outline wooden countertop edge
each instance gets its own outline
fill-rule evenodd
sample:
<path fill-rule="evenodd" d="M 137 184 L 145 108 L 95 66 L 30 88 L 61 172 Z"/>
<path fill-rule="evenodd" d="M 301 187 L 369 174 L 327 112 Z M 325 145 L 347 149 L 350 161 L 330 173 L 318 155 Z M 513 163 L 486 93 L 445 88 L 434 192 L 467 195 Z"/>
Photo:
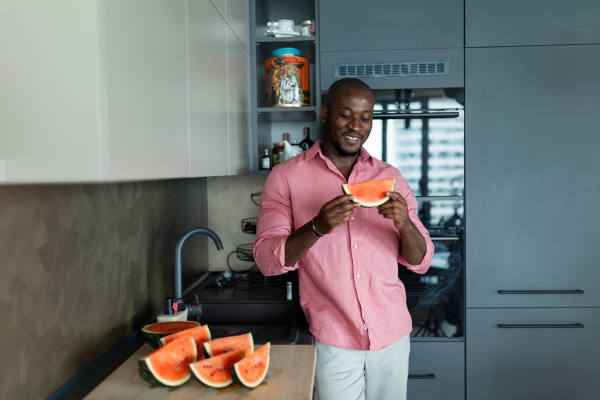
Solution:
<path fill-rule="evenodd" d="M 247 400 L 271 398 L 285 398 L 289 400 L 301 400 L 312 399 L 315 380 L 314 375 L 316 364 L 316 345 L 271 345 L 271 361 L 267 377 L 263 383 L 254 389 L 247 389 L 235 384 L 222 389 L 215 389 L 207 387 L 192 379 L 180 387 L 174 388 L 152 387 L 139 376 L 138 365 L 138 359 L 154 351 L 149 345 L 144 345 L 122 364 L 87 396 L 85 400 L 108 399 L 106 398 L 125 400 L 143 398 L 147 400 L 159 399 L 165 400 L 209 399 L 218 396 L 218 400 L 230 400 L 243 399 Z"/>

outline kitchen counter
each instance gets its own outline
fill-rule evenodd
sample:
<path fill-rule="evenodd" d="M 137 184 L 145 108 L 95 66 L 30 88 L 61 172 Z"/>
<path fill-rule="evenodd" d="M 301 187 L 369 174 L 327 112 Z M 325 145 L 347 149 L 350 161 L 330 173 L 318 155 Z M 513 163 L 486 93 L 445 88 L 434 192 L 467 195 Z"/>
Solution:
<path fill-rule="evenodd" d="M 314 340 L 308 329 L 308 325 L 299 304 L 297 287 L 297 274 L 292 274 L 275 278 L 259 279 L 263 282 L 257 283 L 258 279 L 251 279 L 247 282 L 242 281 L 235 284 L 228 283 L 221 287 L 215 286 L 215 281 L 222 273 L 210 273 L 205 280 L 186 295 L 186 299 L 194 299 L 196 294 L 200 302 L 288 302 L 286 292 L 283 285 L 287 285 L 288 281 L 292 282 L 292 298 L 289 302 L 298 304 L 295 323 L 298 329 L 298 334 L 294 344 L 288 347 L 307 347 L 298 345 L 314 345 Z M 140 332 L 134 332 L 127 337 L 97 360 L 64 387 L 70 388 L 60 396 L 61 400 L 81 399 L 89 393 L 129 360 L 145 347 L 143 336 Z M 260 345 L 259 341 L 255 342 Z"/>
<path fill-rule="evenodd" d="M 274 399 L 303 400 L 312 399 L 314 383 L 314 371 L 316 359 L 316 346 L 297 346 L 273 345 L 271 349 L 269 369 L 265 381 L 256 388 L 250 390 L 234 383 L 224 389 L 216 389 L 208 387 L 192 379 L 181 386 L 177 388 L 154 387 L 146 382 L 139 376 L 138 367 L 138 359 L 154 351 L 150 346 L 144 345 L 84 399 L 89 400 L 120 399 L 125 400 L 143 398 L 149 400 L 155 399 L 168 400 L 207 399 L 217 398 L 221 400 L 250 399 Z"/>

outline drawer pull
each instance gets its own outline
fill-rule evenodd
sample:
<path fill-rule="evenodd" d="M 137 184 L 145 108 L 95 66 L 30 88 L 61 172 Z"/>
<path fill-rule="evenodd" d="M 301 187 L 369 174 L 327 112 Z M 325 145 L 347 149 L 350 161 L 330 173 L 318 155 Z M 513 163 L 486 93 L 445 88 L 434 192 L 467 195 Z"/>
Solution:
<path fill-rule="evenodd" d="M 503 329 L 520 328 L 584 328 L 584 325 L 580 323 L 573 324 L 497 324 L 499 328 Z"/>
<path fill-rule="evenodd" d="M 408 375 L 408 379 L 436 379 L 435 374 L 431 373 L 432 374 L 414 375 L 410 374 Z"/>
<path fill-rule="evenodd" d="M 581 290 L 576 290 L 498 290 L 498 294 L 584 294 L 584 290 Z"/>

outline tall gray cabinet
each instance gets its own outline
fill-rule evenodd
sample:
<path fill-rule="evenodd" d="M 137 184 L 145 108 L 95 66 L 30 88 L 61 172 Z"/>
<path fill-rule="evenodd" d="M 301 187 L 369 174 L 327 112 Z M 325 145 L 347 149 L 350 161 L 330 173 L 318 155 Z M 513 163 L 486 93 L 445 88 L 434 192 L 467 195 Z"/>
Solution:
<path fill-rule="evenodd" d="M 376 0 L 368 2 L 357 0 L 320 0 L 319 5 L 319 50 L 320 89 L 325 92 L 333 82 L 345 76 L 362 79 L 374 90 L 398 89 L 459 88 L 464 87 L 464 57 L 463 0 L 428 0 L 407 3 L 389 0 Z M 446 399 L 459 400 L 465 398 L 464 341 L 462 337 L 411 337 L 411 348 L 408 387 L 408 399 Z M 423 65 L 432 62 L 446 62 L 449 70 L 444 74 L 410 73 L 394 73 L 394 67 L 400 65 Z M 346 76 L 339 75 L 342 67 L 347 69 Z"/>
<path fill-rule="evenodd" d="M 466 202 L 467 211 L 466 228 L 466 389 L 468 399 L 592 399 L 600 396 L 600 345 L 600 270 L 596 267 L 597 227 L 600 163 L 600 114 L 597 109 L 600 102 L 600 31 L 586 14 L 600 11 L 596 2 L 579 0 L 567 8 L 556 2 L 532 5 L 514 1 L 499 2 L 466 0 L 465 92 Z"/>

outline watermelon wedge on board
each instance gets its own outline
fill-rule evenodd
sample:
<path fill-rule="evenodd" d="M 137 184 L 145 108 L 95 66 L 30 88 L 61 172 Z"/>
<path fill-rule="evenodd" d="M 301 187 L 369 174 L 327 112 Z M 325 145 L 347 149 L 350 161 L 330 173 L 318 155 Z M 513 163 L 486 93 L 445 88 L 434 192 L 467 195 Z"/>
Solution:
<path fill-rule="evenodd" d="M 138 361 L 139 374 L 143 379 L 152 384 L 158 386 L 176 387 L 183 384 L 189 380 L 191 375 L 189 368 L 190 363 L 196 362 L 197 356 L 197 348 L 194 340 L 191 336 L 175 340 L 144 357 L 140 358 Z"/>
<path fill-rule="evenodd" d="M 348 184 L 343 184 L 342 187 L 343 191 L 347 194 L 351 194 L 355 196 L 355 201 L 359 203 L 364 207 L 376 207 L 385 203 L 390 198 L 385 194 L 390 191 L 394 191 L 396 180 L 395 178 L 383 179 L 373 180 Z"/>

